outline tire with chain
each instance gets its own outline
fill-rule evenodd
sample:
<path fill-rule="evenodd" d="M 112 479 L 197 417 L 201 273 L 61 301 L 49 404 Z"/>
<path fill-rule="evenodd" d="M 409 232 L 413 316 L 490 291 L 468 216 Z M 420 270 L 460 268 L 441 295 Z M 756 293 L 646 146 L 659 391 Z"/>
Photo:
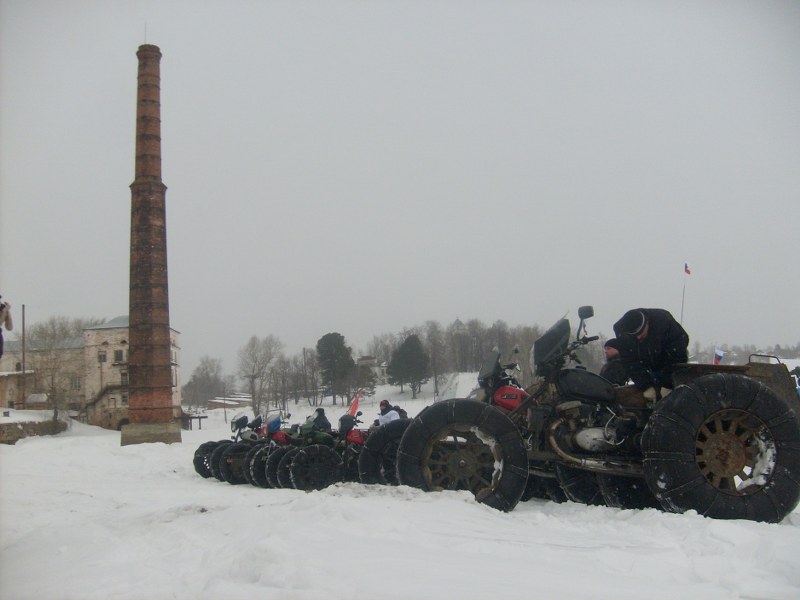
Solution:
<path fill-rule="evenodd" d="M 631 477 L 598 473 L 596 476 L 604 502 L 607 506 L 626 509 L 637 509 L 654 508 L 661 509 L 661 505 L 642 477 Z"/>
<path fill-rule="evenodd" d="M 291 466 L 295 456 L 299 452 L 300 448 L 294 447 L 288 450 L 281 458 L 277 470 L 277 480 L 281 489 L 294 489 L 294 485 L 291 476 Z"/>
<path fill-rule="evenodd" d="M 381 426 L 371 433 L 361 451 L 358 462 L 359 479 L 362 484 L 369 484 L 398 485 L 396 470 L 397 458 L 397 452 L 403 435 L 411 422 L 409 419 L 400 419 Z"/>
<path fill-rule="evenodd" d="M 644 473 L 648 485 L 666 511 L 675 512 L 694 510 L 707 517 L 779 522 L 800 503 L 800 422 L 796 403 L 778 395 L 762 384 L 741 374 L 719 373 L 700 377 L 677 387 L 657 405 L 643 433 Z"/>
<path fill-rule="evenodd" d="M 343 462 L 340 456 L 329 446 L 320 444 L 315 444 L 297 450 L 292 459 L 289 471 L 292 484 L 295 489 L 307 491 L 322 489 L 343 480 Z"/>
<path fill-rule="evenodd" d="M 247 442 L 237 442 L 228 445 L 222 454 L 220 461 L 220 470 L 223 480 L 233 485 L 248 483 L 244 473 L 244 460 L 252 445 Z"/>
<path fill-rule="evenodd" d="M 561 488 L 564 492 L 568 499 L 574 502 L 590 505 L 604 505 L 605 503 L 595 473 L 558 464 L 556 468 L 557 479 Z"/>
<path fill-rule="evenodd" d="M 528 474 L 528 463 L 525 445 L 519 432 L 511 420 L 498 409 L 476 400 L 454 399 L 432 404 L 413 419 L 402 436 L 397 454 L 397 471 L 399 482 L 428 491 L 447 490 L 470 490 L 478 501 L 502 511 L 513 510 L 525 490 Z"/>
<path fill-rule="evenodd" d="M 221 472 L 221 466 L 222 456 L 227 447 L 234 442 L 230 440 L 221 440 L 218 444 L 209 457 L 209 469 L 213 477 L 220 481 L 225 481 Z"/>
<path fill-rule="evenodd" d="M 274 447 L 267 443 L 257 446 L 250 462 L 250 473 L 251 483 L 255 486 L 263 488 L 271 488 L 266 473 L 267 460 Z"/>
<path fill-rule="evenodd" d="M 210 467 L 210 455 L 219 443 L 218 441 L 210 441 L 202 444 L 195 451 L 193 459 L 193 465 L 195 470 L 201 477 L 206 478 L 212 477 L 212 473 Z"/>
<path fill-rule="evenodd" d="M 243 461 L 243 472 L 246 482 L 252 485 L 257 486 L 252 477 L 252 462 L 257 451 L 262 448 L 265 444 L 264 442 L 258 442 L 252 444 Z"/>
<path fill-rule="evenodd" d="M 278 468 L 280 461 L 283 457 L 293 446 L 282 446 L 272 450 L 269 455 L 266 461 L 265 471 L 265 475 L 270 487 L 279 489 L 281 486 L 278 480 Z"/>

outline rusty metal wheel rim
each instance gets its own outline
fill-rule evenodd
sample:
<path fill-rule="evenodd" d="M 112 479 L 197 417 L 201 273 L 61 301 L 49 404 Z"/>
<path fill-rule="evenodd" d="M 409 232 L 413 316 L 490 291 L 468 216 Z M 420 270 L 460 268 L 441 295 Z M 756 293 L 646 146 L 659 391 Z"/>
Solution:
<path fill-rule="evenodd" d="M 472 424 L 456 423 L 448 426 L 431 437 L 422 454 L 422 473 L 428 489 L 435 491 L 448 490 L 467 490 L 472 492 L 478 500 L 490 494 L 498 484 L 502 470 L 502 449 L 492 436 L 481 431 Z"/>
<path fill-rule="evenodd" d="M 768 483 L 774 468 L 775 454 L 775 441 L 769 429 L 761 420 L 751 413 L 743 410 L 727 409 L 710 415 L 699 428 L 696 435 L 695 460 L 701 473 L 711 485 L 721 492 L 733 496 L 744 496 L 756 493 Z"/>

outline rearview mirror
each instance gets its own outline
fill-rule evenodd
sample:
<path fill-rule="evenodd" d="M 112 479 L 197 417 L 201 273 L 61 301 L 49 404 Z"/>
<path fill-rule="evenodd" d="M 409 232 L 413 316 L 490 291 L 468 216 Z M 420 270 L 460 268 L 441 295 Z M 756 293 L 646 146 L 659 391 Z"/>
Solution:
<path fill-rule="evenodd" d="M 585 306 L 581 306 L 578 310 L 578 315 L 581 320 L 584 320 L 593 317 L 594 313 L 593 306 L 587 305 Z"/>

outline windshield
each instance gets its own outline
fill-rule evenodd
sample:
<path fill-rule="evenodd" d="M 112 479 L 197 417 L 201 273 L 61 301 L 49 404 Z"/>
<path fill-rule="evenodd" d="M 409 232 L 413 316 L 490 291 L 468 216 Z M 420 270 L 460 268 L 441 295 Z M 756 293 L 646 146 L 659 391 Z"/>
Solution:
<path fill-rule="evenodd" d="M 564 318 L 559 320 L 538 339 L 535 342 L 531 351 L 531 368 L 534 373 L 541 374 L 541 366 L 545 365 L 556 357 L 560 356 L 566 349 L 569 343 L 570 335 L 570 325 L 568 319 Z"/>
<path fill-rule="evenodd" d="M 497 365 L 499 361 L 500 352 L 493 349 L 486 357 L 478 375 L 478 379 L 482 380 L 494 374 Z"/>

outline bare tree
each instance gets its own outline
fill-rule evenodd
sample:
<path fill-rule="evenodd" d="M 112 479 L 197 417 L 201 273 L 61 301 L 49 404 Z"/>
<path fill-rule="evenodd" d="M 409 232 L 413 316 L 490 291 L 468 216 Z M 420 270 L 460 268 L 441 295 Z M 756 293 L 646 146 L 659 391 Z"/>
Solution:
<path fill-rule="evenodd" d="M 304 394 L 307 399 L 310 406 L 317 406 L 321 399 L 319 393 L 321 385 L 321 375 L 317 355 L 315 351 L 304 348 L 302 353 L 303 367 Z"/>
<path fill-rule="evenodd" d="M 43 322 L 32 325 L 26 332 L 26 345 L 29 350 L 31 368 L 34 372 L 34 390 L 46 394 L 53 407 L 53 419 L 57 421 L 59 409 L 71 404 L 78 406 L 82 403 L 84 393 L 81 388 L 85 369 L 83 351 L 83 329 L 104 322 L 100 319 L 73 319 L 63 316 L 54 316 Z"/>
<path fill-rule="evenodd" d="M 439 323 L 433 320 L 428 320 L 425 326 L 425 334 L 424 338 L 430 360 L 431 373 L 434 381 L 434 396 L 438 398 L 439 392 L 439 385 L 446 369 L 446 355 L 445 336 L 444 331 Z"/>
<path fill-rule="evenodd" d="M 200 362 L 193 372 L 189 382 L 183 387 L 182 396 L 190 406 L 201 407 L 206 407 L 209 400 L 225 393 L 225 383 L 223 379 L 223 373 L 222 360 L 205 356 L 201 357 Z"/>
<path fill-rule="evenodd" d="M 392 355 L 399 345 L 398 335 L 393 334 L 382 334 L 374 336 L 367 346 L 367 353 L 377 359 L 378 364 L 387 363 L 391 360 Z"/>
<path fill-rule="evenodd" d="M 303 358 L 302 354 L 297 354 L 289 359 L 290 365 L 289 380 L 289 391 L 294 404 L 297 405 L 301 397 L 307 390 Z"/>
<path fill-rule="evenodd" d="M 271 363 L 279 356 L 283 345 L 279 338 L 269 335 L 261 339 L 256 336 L 252 336 L 245 345 L 238 351 L 238 375 L 247 385 L 251 394 L 254 414 L 261 414 L 264 402 L 267 398 L 267 394 L 269 386 L 270 368 Z"/>
<path fill-rule="evenodd" d="M 291 369 L 291 361 L 281 353 L 273 362 L 271 369 L 270 378 L 272 389 L 272 395 L 274 399 L 274 405 L 282 410 L 284 414 L 288 411 L 288 400 L 290 391 Z"/>

